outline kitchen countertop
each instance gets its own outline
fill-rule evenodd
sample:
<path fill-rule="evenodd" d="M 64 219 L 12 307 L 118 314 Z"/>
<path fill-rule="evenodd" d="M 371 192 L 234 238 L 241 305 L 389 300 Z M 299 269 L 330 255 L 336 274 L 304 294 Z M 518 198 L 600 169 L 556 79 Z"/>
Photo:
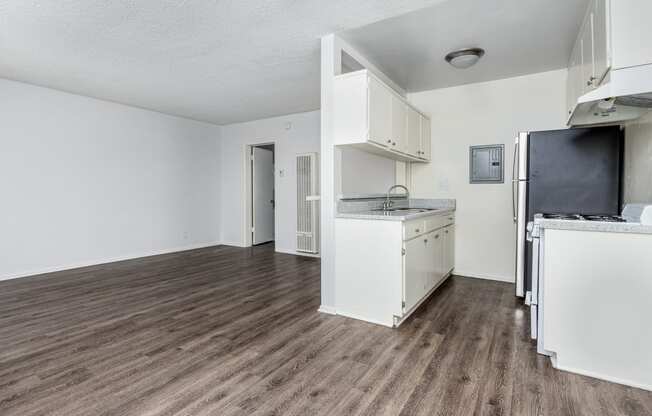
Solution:
<path fill-rule="evenodd" d="M 541 214 L 536 214 L 534 223 L 544 229 L 551 229 L 581 231 L 607 232 L 620 233 L 652 234 L 652 225 L 643 225 L 639 222 L 607 222 L 597 221 L 575 220 L 551 219 L 546 219 L 542 218 Z"/>
<path fill-rule="evenodd" d="M 407 221 L 434 215 L 441 215 L 454 212 L 455 208 L 440 208 L 436 209 L 429 209 L 428 211 L 420 212 L 392 211 L 387 211 L 369 210 L 353 212 L 341 212 L 336 214 L 335 218 L 355 219 L 393 221 Z M 417 210 L 421 208 L 410 208 Z"/>

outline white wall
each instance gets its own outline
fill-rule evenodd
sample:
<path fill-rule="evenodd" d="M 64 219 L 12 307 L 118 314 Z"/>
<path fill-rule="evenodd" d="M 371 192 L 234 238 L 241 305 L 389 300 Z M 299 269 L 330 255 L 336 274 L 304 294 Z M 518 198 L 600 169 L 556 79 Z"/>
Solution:
<path fill-rule="evenodd" d="M 207 124 L 16 82 L 0 79 L 0 186 L 2 198 L 0 205 L 0 279 L 175 250 L 219 243 L 219 158 L 219 127 Z"/>
<path fill-rule="evenodd" d="M 565 128 L 565 99 L 566 69 L 544 73 L 410 94 L 409 100 L 432 117 L 432 164 L 413 164 L 411 191 L 415 197 L 452 198 L 457 199 L 456 228 L 456 274 L 514 282 L 515 246 L 515 227 L 512 219 L 511 166 L 515 137 L 519 131 L 547 130 Z M 505 183 L 492 185 L 469 185 L 469 145 L 505 144 Z"/>
<path fill-rule="evenodd" d="M 247 145 L 252 144 L 274 142 L 275 146 L 276 231 L 276 251 L 296 252 L 296 209 L 297 197 L 296 174 L 296 154 L 315 152 L 320 153 L 320 111 L 309 112 L 222 126 L 222 155 L 221 170 L 223 179 L 222 186 L 222 241 L 226 244 L 241 246 L 245 243 L 243 222 L 246 208 L 243 204 L 244 174 L 244 153 Z M 291 123 L 291 128 L 287 129 L 287 123 Z M 283 170 L 283 177 L 278 173 Z"/>
<path fill-rule="evenodd" d="M 386 158 L 354 148 L 341 148 L 341 194 L 345 195 L 358 194 L 383 193 L 387 191 L 389 187 L 396 183 L 396 162 L 390 159 Z"/>
<path fill-rule="evenodd" d="M 634 202 L 643 202 L 652 203 L 652 112 L 645 117 L 626 125 L 625 136 L 625 158 L 624 199 L 626 203 Z"/>

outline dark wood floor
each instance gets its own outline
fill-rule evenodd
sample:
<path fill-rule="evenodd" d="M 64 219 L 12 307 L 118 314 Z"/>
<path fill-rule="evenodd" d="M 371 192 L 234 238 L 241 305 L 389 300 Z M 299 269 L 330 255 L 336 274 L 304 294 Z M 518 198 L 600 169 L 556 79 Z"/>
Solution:
<path fill-rule="evenodd" d="M 319 260 L 274 253 L 271 246 L 240 249 L 221 246 L 9 281 L 0 282 L 0 415 L 315 415 L 473 415 L 652 415 L 652 393 L 553 370 L 545 358 L 538 356 L 527 335 L 528 315 L 514 298 L 512 285 L 457 277 L 449 280 L 401 329 L 394 330 L 336 316 L 319 314 Z"/>

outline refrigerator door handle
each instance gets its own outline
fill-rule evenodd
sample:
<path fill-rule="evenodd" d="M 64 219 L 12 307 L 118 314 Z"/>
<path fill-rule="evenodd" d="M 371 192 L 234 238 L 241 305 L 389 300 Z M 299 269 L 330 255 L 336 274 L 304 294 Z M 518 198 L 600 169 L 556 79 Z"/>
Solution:
<path fill-rule="evenodd" d="M 512 180 L 512 198 L 513 218 L 513 222 L 517 224 L 517 207 L 516 192 L 515 188 L 517 188 L 519 179 L 518 179 L 516 170 L 517 164 L 517 158 L 519 147 L 519 141 L 517 136 L 515 143 L 513 159 Z"/>

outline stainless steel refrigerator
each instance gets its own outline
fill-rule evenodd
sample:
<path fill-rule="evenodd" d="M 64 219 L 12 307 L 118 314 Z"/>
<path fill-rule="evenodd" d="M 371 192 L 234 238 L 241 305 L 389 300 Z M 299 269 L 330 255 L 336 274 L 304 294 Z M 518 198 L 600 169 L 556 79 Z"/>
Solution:
<path fill-rule="evenodd" d="M 624 134 L 620 127 L 615 126 L 584 128 L 548 131 L 520 133 L 516 140 L 513 162 L 512 191 L 513 217 L 516 224 L 516 296 L 528 298 L 532 285 L 532 244 L 526 240 L 526 227 L 536 213 L 600 215 L 619 215 L 621 208 L 622 168 L 623 164 Z"/>

